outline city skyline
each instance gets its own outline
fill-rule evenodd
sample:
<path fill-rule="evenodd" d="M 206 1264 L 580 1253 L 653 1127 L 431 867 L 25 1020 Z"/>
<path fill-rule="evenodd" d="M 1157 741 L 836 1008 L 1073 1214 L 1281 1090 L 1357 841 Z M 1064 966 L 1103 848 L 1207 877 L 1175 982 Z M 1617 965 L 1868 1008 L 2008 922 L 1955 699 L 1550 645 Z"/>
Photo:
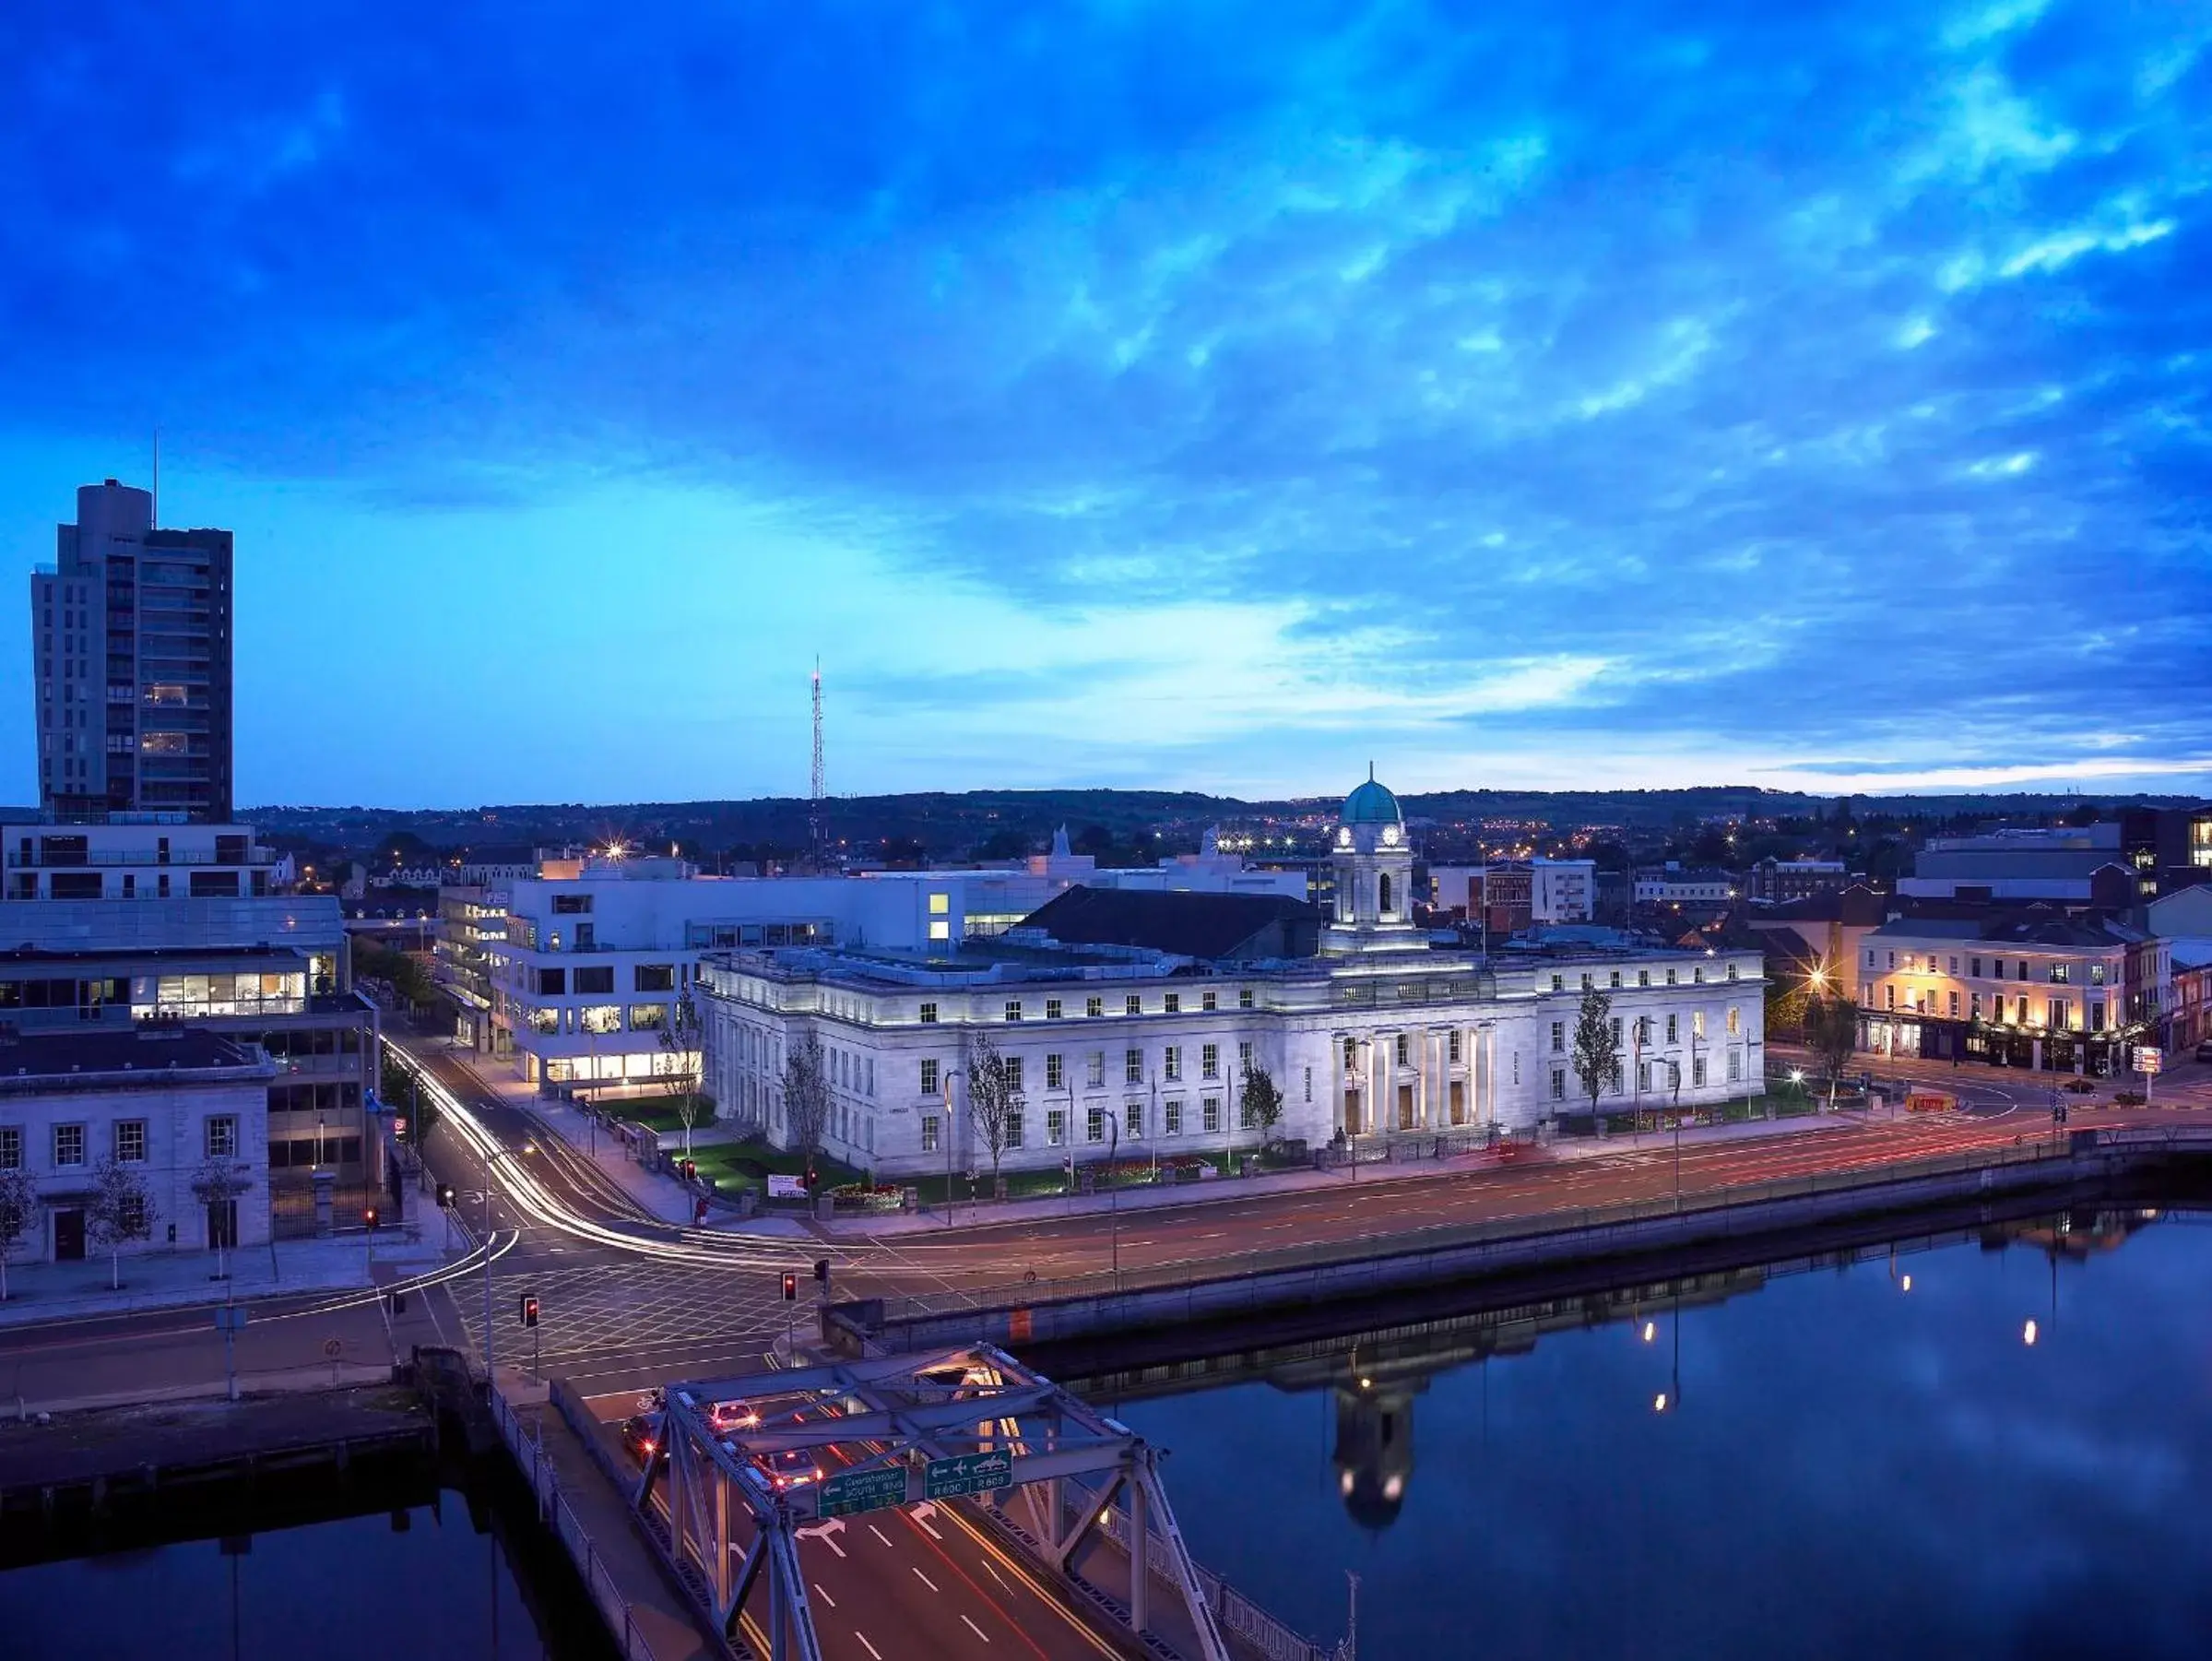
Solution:
<path fill-rule="evenodd" d="M 1454 9 L 1046 12 L 1017 31 L 885 10 L 751 23 L 539 12 L 526 38 L 439 11 L 355 26 L 248 11 L 17 21 L 0 148 L 20 185 L 0 266 L 11 417 L 0 429 L 0 545 L 19 574 L 47 560 L 81 483 L 149 484 L 160 429 L 160 525 L 237 533 L 237 800 L 415 806 L 804 795 L 810 669 L 822 658 L 833 793 L 1113 784 L 1267 797 L 1341 792 L 1373 760 L 1398 789 L 1758 785 L 1816 791 L 2203 789 L 2212 736 L 2198 710 L 2212 614 L 2190 493 L 2203 482 L 2200 350 L 2212 21 L 2152 8 L 1997 3 L 1721 11 L 1636 5 L 1531 22 Z M 37 799 L 30 703 L 0 700 L 0 801 Z M 0 636 L 0 674 L 28 685 L 32 645 L 21 614 Z"/>

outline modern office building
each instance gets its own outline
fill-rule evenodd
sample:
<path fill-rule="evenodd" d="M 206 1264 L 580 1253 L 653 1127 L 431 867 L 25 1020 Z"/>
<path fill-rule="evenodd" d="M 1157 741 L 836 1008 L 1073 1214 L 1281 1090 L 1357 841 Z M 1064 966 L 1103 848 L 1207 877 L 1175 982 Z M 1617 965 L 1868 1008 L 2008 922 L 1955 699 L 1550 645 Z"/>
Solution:
<path fill-rule="evenodd" d="M 110 1156 L 131 1170 L 146 1192 L 148 1238 L 121 1245 L 124 1253 L 265 1244 L 272 1231 L 265 1112 L 278 1064 L 255 1045 L 199 1026 L 162 1022 L 131 1028 L 93 1027 L 36 1032 L 0 1021 L 0 1168 L 27 1170 L 38 1194 L 41 1214 L 28 1235 L 32 1257 L 67 1262 L 102 1253 L 88 1231 L 99 1167 Z M 235 1193 L 206 1201 L 194 1192 L 194 1180 L 213 1160 L 231 1168 Z"/>
<path fill-rule="evenodd" d="M 820 1044 L 834 1097 L 824 1145 L 834 1157 L 882 1176 L 989 1168 L 963 1081 L 968 1036 L 985 1034 L 1015 1068 L 1020 1099 L 1002 1147 L 1004 1169 L 1255 1147 L 1259 1132 L 1241 1116 L 1244 1079 L 1264 1070 L 1283 1094 L 1277 1136 L 1313 1143 L 1454 1131 L 1521 1130 L 1589 1106 L 1571 1062 L 1572 1035 L 1586 991 L 1607 996 L 1619 1065 L 1601 1092 L 1605 1111 L 1709 1106 L 1763 1089 L 1763 979 L 1757 952 L 1564 948 L 1490 956 L 1440 943 L 1411 921 L 1412 855 L 1395 798 L 1372 780 L 1352 793 L 1333 834 L 1334 898 L 1322 913 L 1270 895 L 1070 893 L 1042 908 L 1024 926 L 938 955 L 850 945 L 708 950 L 694 983 L 703 1021 L 705 1086 L 732 1119 L 790 1138 L 783 1097 L 786 1062 L 809 1040 Z"/>
<path fill-rule="evenodd" d="M 254 897 L 289 891 L 295 882 L 291 860 L 261 844 L 253 827 L 236 825 L 152 822 L 126 815 L 122 823 L 71 822 L 0 825 L 0 848 L 5 848 L 6 882 L 0 888 L 0 903 L 53 899 L 89 900 Z"/>
<path fill-rule="evenodd" d="M 232 536 L 227 529 L 158 529 L 150 493 L 110 480 L 77 490 L 77 521 L 57 526 L 57 559 L 30 575 L 34 711 L 41 810 L 63 821 L 127 813 L 207 823 L 225 823 L 232 814 Z"/>
<path fill-rule="evenodd" d="M 2124 848 L 2121 824 L 2104 823 L 2085 826 L 2003 828 L 1972 836 L 1930 838 L 1915 857 L 1913 873 L 1897 881 L 1898 895 L 1916 900 L 1952 900 L 2014 907 L 2038 903 L 2071 907 L 2125 908 L 2156 894 L 2142 887 L 2153 870 L 2147 862 L 2138 871 Z"/>

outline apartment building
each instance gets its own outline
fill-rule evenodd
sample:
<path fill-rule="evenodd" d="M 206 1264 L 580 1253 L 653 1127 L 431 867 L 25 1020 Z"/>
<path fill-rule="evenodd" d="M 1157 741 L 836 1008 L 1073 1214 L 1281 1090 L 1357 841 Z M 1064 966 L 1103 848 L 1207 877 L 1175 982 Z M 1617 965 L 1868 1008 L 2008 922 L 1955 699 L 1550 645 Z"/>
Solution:
<path fill-rule="evenodd" d="M 255 897 L 289 891 L 295 880 L 291 859 L 262 845 L 251 826 L 189 822 L 178 814 L 129 814 L 105 822 L 45 823 L 0 825 L 0 848 L 5 848 L 6 883 L 0 889 L 0 901 L 77 900 L 146 900 Z"/>
<path fill-rule="evenodd" d="M 157 529 L 151 494 L 112 480 L 77 490 L 77 521 L 56 527 L 57 559 L 32 571 L 30 588 L 35 724 L 41 810 L 60 820 L 112 813 L 155 813 L 220 825 L 232 814 L 232 536 L 227 529 Z"/>

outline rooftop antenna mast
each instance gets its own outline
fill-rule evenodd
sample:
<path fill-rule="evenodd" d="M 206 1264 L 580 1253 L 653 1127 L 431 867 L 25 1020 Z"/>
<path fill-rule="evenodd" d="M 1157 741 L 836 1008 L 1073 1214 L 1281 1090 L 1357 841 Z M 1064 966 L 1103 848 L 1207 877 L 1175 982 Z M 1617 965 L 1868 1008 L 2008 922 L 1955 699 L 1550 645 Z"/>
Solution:
<path fill-rule="evenodd" d="M 824 812 L 825 778 L 821 673 L 818 656 L 812 675 L 811 686 L 812 747 L 809 828 L 811 852 L 817 869 L 827 868 L 826 827 Z"/>

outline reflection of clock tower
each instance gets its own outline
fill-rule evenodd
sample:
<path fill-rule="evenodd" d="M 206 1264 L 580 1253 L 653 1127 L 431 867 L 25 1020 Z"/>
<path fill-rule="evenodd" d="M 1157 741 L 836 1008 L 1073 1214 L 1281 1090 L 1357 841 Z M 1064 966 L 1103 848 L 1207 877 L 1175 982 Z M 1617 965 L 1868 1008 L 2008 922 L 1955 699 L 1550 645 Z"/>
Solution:
<path fill-rule="evenodd" d="M 1412 855 L 1397 798 L 1372 777 L 1348 796 L 1333 837 L 1334 909 L 1321 939 L 1324 953 L 1341 954 L 1425 948 L 1426 941 L 1412 924 Z"/>

